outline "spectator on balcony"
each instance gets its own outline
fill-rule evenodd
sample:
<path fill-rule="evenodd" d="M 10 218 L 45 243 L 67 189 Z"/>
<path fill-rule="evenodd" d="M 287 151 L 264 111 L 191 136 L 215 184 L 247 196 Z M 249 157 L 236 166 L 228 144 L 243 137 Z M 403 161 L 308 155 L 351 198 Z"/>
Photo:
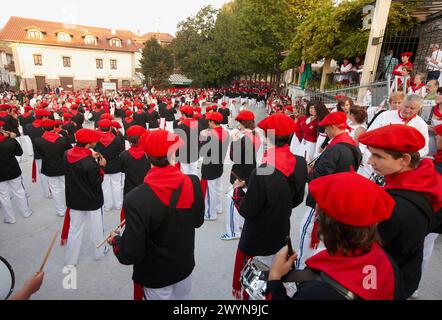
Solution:
<path fill-rule="evenodd" d="M 345 85 L 350 83 L 350 76 L 347 74 L 352 71 L 353 66 L 349 59 L 347 58 L 345 58 L 342 65 L 340 67 L 340 74 L 337 78 L 337 81 L 340 83 Z"/>
<path fill-rule="evenodd" d="M 408 66 L 411 70 L 410 73 L 413 69 L 413 64 L 410 60 L 411 56 L 412 58 L 413 53 L 409 52 L 405 52 L 401 54 L 401 57 L 402 63 L 397 65 L 394 69 L 392 73 L 392 76 L 402 77 L 402 71 L 404 66 Z"/>

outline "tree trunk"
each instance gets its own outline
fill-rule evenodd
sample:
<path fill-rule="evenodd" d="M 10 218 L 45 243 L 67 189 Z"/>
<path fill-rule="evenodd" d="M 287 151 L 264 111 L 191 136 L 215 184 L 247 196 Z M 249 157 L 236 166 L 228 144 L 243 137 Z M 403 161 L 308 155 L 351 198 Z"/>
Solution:
<path fill-rule="evenodd" d="M 327 74 L 330 73 L 331 69 L 331 58 L 325 58 L 324 62 L 324 66 L 323 66 L 321 82 L 320 87 L 320 91 L 324 91 L 326 82 L 327 82 Z"/>

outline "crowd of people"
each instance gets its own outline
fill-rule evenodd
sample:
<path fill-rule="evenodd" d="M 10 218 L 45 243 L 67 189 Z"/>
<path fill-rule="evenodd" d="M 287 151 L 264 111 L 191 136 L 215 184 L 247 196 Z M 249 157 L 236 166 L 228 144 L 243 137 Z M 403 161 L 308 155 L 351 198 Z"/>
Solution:
<path fill-rule="evenodd" d="M 195 258 L 195 230 L 217 220 L 225 207 L 226 232 L 220 236 L 221 240 L 239 240 L 232 276 L 232 294 L 237 299 L 250 299 L 241 280 L 241 273 L 251 259 L 258 259 L 270 268 L 266 295 L 267 299 L 354 299 L 381 300 L 406 299 L 416 296 L 422 274 L 427 268 L 440 227 L 442 199 L 442 88 L 437 88 L 429 122 L 422 119 L 423 101 L 419 94 L 393 93 L 388 105 L 366 109 L 356 105 L 350 97 L 340 96 L 332 107 L 317 101 L 292 101 L 261 82 L 241 81 L 221 89 L 173 88 L 169 90 L 129 88 L 116 92 L 103 92 L 99 89 L 40 93 L 26 92 L 3 92 L 0 97 L 0 208 L 5 224 L 15 224 L 17 213 L 31 220 L 33 213 L 22 179 L 23 152 L 33 156 L 32 182 L 39 183 L 44 198 L 53 199 L 54 211 L 63 226 L 61 245 L 66 246 L 64 263 L 69 269 L 78 266 L 85 224 L 90 224 L 94 244 L 94 258 L 100 260 L 111 249 L 120 263 L 133 266 L 134 298 L 151 300 L 190 299 Z M 103 238 L 103 212 L 119 211 L 124 232 L 114 231 L 102 247 L 95 247 Z M 290 221 L 293 210 L 305 201 L 307 209 L 300 224 L 293 229 L 301 236 L 294 253 L 289 251 L 286 238 L 292 231 Z M 303 271 L 307 275 L 294 295 L 288 297 L 283 278 L 293 270 Z M 366 265 L 375 267 L 377 286 L 366 286 Z M 228 162 L 232 163 L 228 192 L 223 192 L 223 178 Z M 268 115 L 258 123 L 254 111 L 266 108 Z"/>

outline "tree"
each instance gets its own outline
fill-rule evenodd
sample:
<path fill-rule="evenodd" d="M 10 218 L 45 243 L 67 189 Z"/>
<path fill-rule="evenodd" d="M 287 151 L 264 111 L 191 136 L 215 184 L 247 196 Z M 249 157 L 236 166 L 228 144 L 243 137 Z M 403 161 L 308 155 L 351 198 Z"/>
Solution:
<path fill-rule="evenodd" d="M 146 83 L 149 83 L 150 79 L 150 84 L 156 87 L 162 88 L 166 87 L 170 84 L 168 80 L 173 71 L 173 59 L 170 49 L 161 47 L 157 39 L 154 37 L 147 41 L 143 50 L 141 62 L 142 70 Z"/>

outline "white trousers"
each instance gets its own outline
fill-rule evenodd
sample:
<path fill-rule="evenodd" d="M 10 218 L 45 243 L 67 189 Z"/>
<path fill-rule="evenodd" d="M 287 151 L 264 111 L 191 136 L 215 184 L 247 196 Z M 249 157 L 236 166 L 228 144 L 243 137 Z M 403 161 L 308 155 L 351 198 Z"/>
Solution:
<path fill-rule="evenodd" d="M 198 161 L 195 161 L 195 162 L 187 164 L 188 163 L 180 163 L 181 168 L 181 172 L 186 175 L 193 175 L 198 176 Z"/>
<path fill-rule="evenodd" d="M 164 129 L 165 125 L 165 118 L 160 118 L 160 129 Z"/>
<path fill-rule="evenodd" d="M 424 243 L 423 259 L 422 268 L 422 273 L 424 273 L 428 267 L 431 256 L 434 248 L 434 244 L 439 234 L 435 233 L 431 233 L 426 236 Z"/>
<path fill-rule="evenodd" d="M 24 149 L 23 150 L 27 152 L 28 156 L 30 156 L 30 157 L 34 155 L 33 151 L 32 144 L 30 137 L 26 135 L 22 136 L 22 138 L 23 143 L 22 146 L 23 147 L 24 145 Z"/>
<path fill-rule="evenodd" d="M 295 154 L 299 156 L 305 157 L 305 158 L 308 164 L 309 163 L 313 160 L 314 160 L 314 156 L 316 148 L 316 143 L 303 140 L 300 145 L 298 149 Z"/>
<path fill-rule="evenodd" d="M 320 242 L 317 249 L 312 249 L 310 245 L 311 245 L 312 233 L 314 225 L 315 219 L 315 209 L 307 206 L 307 210 L 301 222 L 300 227 L 300 239 L 299 248 L 297 249 L 298 257 L 295 263 L 295 268 L 302 270 L 306 267 L 305 261 L 307 260 L 317 253 L 325 249 L 325 247 L 322 242 Z"/>
<path fill-rule="evenodd" d="M 93 247 L 95 251 L 95 259 L 98 260 L 105 255 L 106 246 L 102 246 L 99 250 L 95 246 L 102 241 L 104 237 L 103 222 L 103 215 L 102 208 L 94 211 L 84 211 L 70 210 L 70 226 L 65 257 L 65 265 L 70 265 L 77 266 L 82 242 L 83 232 L 86 222 L 89 218 Z"/>
<path fill-rule="evenodd" d="M 65 190 L 65 177 L 63 176 L 59 176 L 55 177 L 47 177 L 48 181 L 49 187 L 51 191 L 57 215 L 62 217 L 64 216 L 66 211 Z"/>
<path fill-rule="evenodd" d="M 16 178 L 11 180 L 0 182 L 0 202 L 1 206 L 0 211 L 3 213 L 5 222 L 9 223 L 13 223 L 16 221 L 11 199 L 12 199 L 16 207 L 22 216 L 26 218 L 32 215 L 32 211 L 29 206 L 29 204 L 24 187 L 23 182 L 22 175 Z"/>
<path fill-rule="evenodd" d="M 171 121 L 166 121 L 165 124 L 166 122 L 165 130 L 169 131 L 170 133 L 174 133 L 173 123 L 175 122 Z"/>
<path fill-rule="evenodd" d="M 40 184 L 43 192 L 43 196 L 48 199 L 51 198 L 51 192 L 48 181 L 47 176 L 41 173 L 42 164 L 42 160 L 40 159 L 36 159 L 36 177 Z"/>
<path fill-rule="evenodd" d="M 208 180 L 206 197 L 205 200 L 205 206 L 206 210 L 205 214 L 205 218 L 211 220 L 215 220 L 218 214 L 222 213 L 222 177 L 212 180 Z"/>
<path fill-rule="evenodd" d="M 190 276 L 183 280 L 179 282 L 169 286 L 161 288 L 155 289 L 148 288 L 144 287 L 143 289 L 146 300 L 191 300 L 192 276 L 191 274 Z"/>
<path fill-rule="evenodd" d="M 114 174 L 105 174 L 104 179 L 102 184 L 102 188 L 104 197 L 104 208 L 107 212 L 113 209 L 120 210 L 122 206 L 123 200 L 122 196 L 123 192 L 122 192 L 124 180 L 122 180 L 122 173 L 118 173 Z"/>
<path fill-rule="evenodd" d="M 244 223 L 244 219 L 239 213 L 232 198 L 234 190 L 232 189 L 226 197 L 226 207 L 227 211 L 226 222 L 226 234 L 230 237 L 240 237 L 241 233 Z"/>

